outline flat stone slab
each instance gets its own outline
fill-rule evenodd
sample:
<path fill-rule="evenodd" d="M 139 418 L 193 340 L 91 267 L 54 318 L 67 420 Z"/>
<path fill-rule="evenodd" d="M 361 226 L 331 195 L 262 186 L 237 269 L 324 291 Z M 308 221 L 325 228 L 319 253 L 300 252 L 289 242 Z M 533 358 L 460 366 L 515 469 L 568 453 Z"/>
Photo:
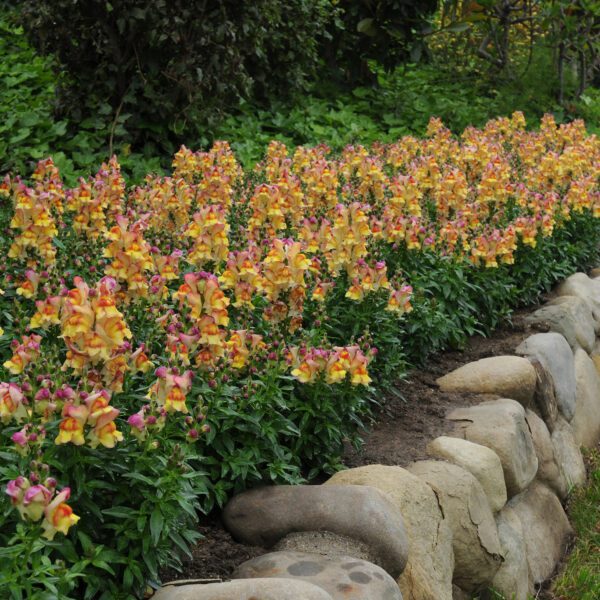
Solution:
<path fill-rule="evenodd" d="M 536 358 L 549 374 L 553 382 L 558 408 L 565 418 L 569 421 L 573 418 L 575 411 L 575 403 L 576 391 L 574 361 L 573 353 L 566 339 L 560 334 L 553 332 L 534 334 L 524 340 L 516 349 L 517 354 Z"/>
<path fill-rule="evenodd" d="M 305 531 L 326 531 L 356 539 L 368 545 L 379 558 L 379 563 L 395 578 L 401 574 L 406 564 L 408 555 L 408 541 L 401 513 L 385 494 L 373 487 L 342 485 L 315 486 L 299 485 L 295 486 L 272 486 L 255 489 L 235 496 L 226 506 L 223 513 L 224 524 L 236 539 L 248 544 L 270 548 L 289 533 Z"/>
<path fill-rule="evenodd" d="M 475 477 L 460 467 L 444 461 L 417 461 L 409 466 L 409 470 L 428 484 L 434 490 L 445 516 L 449 522 L 453 537 L 453 545 L 455 560 L 453 582 L 465 591 L 472 592 L 478 591 L 490 583 L 503 561 L 502 551 L 493 514 L 483 489 Z"/>
<path fill-rule="evenodd" d="M 536 385 L 536 377 L 534 369 L 528 360 L 517 356 L 495 356 L 466 364 L 438 379 L 437 383 L 442 391 L 451 392 L 466 392 L 496 395 L 517 400 L 528 407 L 532 402 Z"/>
<path fill-rule="evenodd" d="M 576 394 L 576 406 L 575 415 L 571 422 L 571 424 L 576 442 L 580 445 L 590 448 L 594 447 L 600 440 L 600 380 L 594 362 L 583 349 L 579 349 L 575 354 Z"/>
<path fill-rule="evenodd" d="M 547 324 L 552 331 L 563 335 L 574 352 L 580 347 L 588 352 L 592 351 L 595 341 L 595 323 L 590 309 L 584 300 L 575 296 L 559 296 L 526 318 L 526 322 L 534 324 Z"/>
<path fill-rule="evenodd" d="M 337 472 L 325 485 L 363 485 L 375 487 L 385 493 L 401 512 L 403 516 L 409 540 L 409 550 L 408 562 L 404 571 L 397 581 L 405 600 L 452 600 L 452 578 L 454 566 L 454 554 L 452 546 L 452 535 L 448 521 L 445 517 L 437 497 L 429 485 L 418 477 L 405 469 L 397 466 L 369 465 Z"/>
<path fill-rule="evenodd" d="M 573 532 L 563 508 L 557 496 L 551 492 L 549 488 L 538 482 L 534 482 L 527 491 L 512 499 L 507 505 L 515 512 L 521 523 L 525 544 L 529 573 L 534 585 L 538 585 L 545 581 L 553 574 L 558 563 L 561 559 L 569 539 Z"/>
<path fill-rule="evenodd" d="M 530 431 L 525 420 L 525 410 L 521 404 L 511 399 L 499 399 L 466 408 L 455 409 L 446 417 L 455 423 L 455 428 L 451 435 L 488 447 L 497 454 L 502 465 L 508 496 L 511 497 L 523 491 L 535 477 L 538 467 L 538 461 Z"/>
<path fill-rule="evenodd" d="M 493 512 L 499 511 L 507 502 L 507 493 L 501 461 L 496 453 L 488 447 L 459 438 L 440 436 L 427 445 L 427 453 L 434 458 L 446 460 L 469 471 L 480 483 L 487 497 Z"/>
<path fill-rule="evenodd" d="M 161 588 L 152 596 L 152 600 L 333 600 L 332 596 L 320 587 L 301 580 L 288 578 L 275 579 L 266 578 L 262 579 L 241 579 L 229 582 L 202 584 L 167 585 Z"/>
<path fill-rule="evenodd" d="M 323 589 L 335 600 L 402 600 L 402 595 L 394 579 L 385 571 L 372 563 L 351 557 L 332 557 L 315 554 L 285 551 L 271 553 L 257 557 L 240 565 L 234 573 L 234 577 L 250 578 L 257 577 L 280 578 L 291 578 L 313 584 Z"/>

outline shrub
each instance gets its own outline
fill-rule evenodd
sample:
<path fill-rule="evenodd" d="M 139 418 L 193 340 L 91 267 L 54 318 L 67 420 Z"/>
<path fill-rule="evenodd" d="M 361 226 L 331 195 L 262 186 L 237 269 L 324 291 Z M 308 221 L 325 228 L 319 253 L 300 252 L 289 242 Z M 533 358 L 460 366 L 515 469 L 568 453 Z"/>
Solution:
<path fill-rule="evenodd" d="M 330 0 L 264 0 L 242 3 L 232 0 L 215 3 L 158 0 L 149 4 L 145 1 L 99 0 L 76 2 L 68 0 L 23 1 L 20 19 L 35 47 L 44 54 L 52 53 L 70 77 L 59 93 L 61 111 L 78 121 L 105 112 L 113 123 L 111 137 L 122 139 L 126 126 L 130 142 L 137 149 L 172 151 L 169 140 L 185 131 L 192 135 L 210 119 L 251 92 L 257 97 L 275 90 L 279 93 L 302 89 L 318 64 L 318 43 L 333 12 Z"/>

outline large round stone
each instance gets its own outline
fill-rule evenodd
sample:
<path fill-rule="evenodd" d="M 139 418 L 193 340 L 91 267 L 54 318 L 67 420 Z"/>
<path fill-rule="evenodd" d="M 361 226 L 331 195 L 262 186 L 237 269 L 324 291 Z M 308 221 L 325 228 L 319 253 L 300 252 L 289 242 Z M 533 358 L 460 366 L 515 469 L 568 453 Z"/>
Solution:
<path fill-rule="evenodd" d="M 576 391 L 574 361 L 573 353 L 567 341 L 561 334 L 550 332 L 536 334 L 529 337 L 517 347 L 516 352 L 518 354 L 536 358 L 549 374 L 553 382 L 558 408 L 566 419 L 570 421 L 574 417 Z"/>
<path fill-rule="evenodd" d="M 501 461 L 496 453 L 488 447 L 473 443 L 463 439 L 444 436 L 440 436 L 427 445 L 427 453 L 434 458 L 446 460 L 469 471 L 480 483 L 487 497 L 493 512 L 498 512 L 507 502 L 507 493 Z"/>
<path fill-rule="evenodd" d="M 576 394 L 576 404 L 575 415 L 570 423 L 577 443 L 582 446 L 592 448 L 600 441 L 600 380 L 593 361 L 584 350 L 579 349 L 575 354 Z"/>
<path fill-rule="evenodd" d="M 550 432 L 541 418 L 530 410 L 526 410 L 526 420 L 531 433 L 538 461 L 538 468 L 537 479 L 548 486 L 561 498 L 565 498 L 568 492 L 567 482 L 561 467 L 556 458 Z"/>
<path fill-rule="evenodd" d="M 575 273 L 562 282 L 557 288 L 556 291 L 559 296 L 576 296 L 583 300 L 588 306 L 594 318 L 596 332 L 600 332 L 600 281 L 596 279 L 590 279 L 585 273 Z"/>
<path fill-rule="evenodd" d="M 519 518 L 512 508 L 507 506 L 495 516 L 500 540 L 505 560 L 496 574 L 492 582 L 492 587 L 504 597 L 513 600 L 527 600 L 533 589 L 529 576 L 526 547 L 523 534 L 523 529 Z"/>
<path fill-rule="evenodd" d="M 498 455 L 502 465 L 508 496 L 512 497 L 525 489 L 537 474 L 538 462 L 530 431 L 525 420 L 525 411 L 522 405 L 512 399 L 500 399 L 465 408 L 455 409 L 446 417 L 455 423 L 453 435 L 490 448 Z"/>
<path fill-rule="evenodd" d="M 557 496 L 551 492 L 549 488 L 538 482 L 534 482 L 527 491 L 512 499 L 507 505 L 515 512 L 521 523 L 525 544 L 530 577 L 535 585 L 540 584 L 545 581 L 553 574 L 558 563 L 561 559 L 569 539 L 573 532 L 563 508 Z"/>
<path fill-rule="evenodd" d="M 580 347 L 588 352 L 592 351 L 595 341 L 595 325 L 591 311 L 585 301 L 575 296 L 559 296 L 526 318 L 527 322 L 535 324 L 546 324 L 552 331 L 563 335 L 574 352 Z"/>
<path fill-rule="evenodd" d="M 434 492 L 425 482 L 405 469 L 395 466 L 369 465 L 337 472 L 325 485 L 363 485 L 375 487 L 386 494 L 403 515 L 409 540 L 409 555 L 407 565 L 398 582 L 405 600 L 452 600 L 452 577 L 454 565 L 454 558 L 450 528 Z"/>
<path fill-rule="evenodd" d="M 480 484 L 472 474 L 458 466 L 440 461 L 419 461 L 409 466 L 409 470 L 428 484 L 436 494 L 444 515 L 448 520 L 452 532 L 455 561 L 453 581 L 462 589 L 471 593 L 486 587 L 490 583 L 503 561 L 502 551 L 494 518 L 486 496 Z"/>
<path fill-rule="evenodd" d="M 152 596 L 152 600 L 290 600 L 333 600 L 332 596 L 320 587 L 301 580 L 288 578 L 274 579 L 241 579 L 229 582 L 202 584 L 188 584 L 180 585 L 176 583 L 162 587 Z"/>
<path fill-rule="evenodd" d="M 350 556 L 371 562 L 377 564 L 380 559 L 370 546 L 358 540 L 326 531 L 307 531 L 290 533 L 275 545 L 274 550 L 279 551 L 293 551 L 320 554 L 330 556 Z"/>
<path fill-rule="evenodd" d="M 551 435 L 552 442 L 556 459 L 566 479 L 568 488 L 584 484 L 586 480 L 586 470 L 582 455 L 579 446 L 575 440 L 572 428 L 566 420 L 559 416 L 555 424 L 555 428 Z"/>
<path fill-rule="evenodd" d="M 495 356 L 468 363 L 438 379 L 437 383 L 444 392 L 468 392 L 486 394 L 493 394 L 517 400 L 527 406 L 531 404 L 534 394 L 536 383 L 536 377 L 534 369 L 528 360 L 517 356 Z"/>
<path fill-rule="evenodd" d="M 329 593 L 333 599 L 356 600 L 402 600 L 402 595 L 396 583 L 388 573 L 374 564 L 351 557 L 333 557 L 307 553 L 287 552 L 275 552 L 254 558 L 240 565 L 235 571 L 234 576 L 244 578 L 292 578 L 316 585 Z"/>
<path fill-rule="evenodd" d="M 225 508 L 223 514 L 224 524 L 234 537 L 246 543 L 270 548 L 289 533 L 307 531 L 326 531 L 356 539 L 368 545 L 379 558 L 378 562 L 394 577 L 398 577 L 405 567 L 408 555 L 408 543 L 402 515 L 394 503 L 384 494 L 375 488 L 362 486 L 315 486 L 300 485 L 296 486 L 270 486 L 247 491 L 232 498 Z"/>

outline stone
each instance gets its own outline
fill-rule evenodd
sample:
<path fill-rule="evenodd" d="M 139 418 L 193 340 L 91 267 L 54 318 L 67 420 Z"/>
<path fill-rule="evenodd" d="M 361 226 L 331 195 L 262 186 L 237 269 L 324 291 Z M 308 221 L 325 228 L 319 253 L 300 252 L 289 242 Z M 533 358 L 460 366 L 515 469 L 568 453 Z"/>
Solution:
<path fill-rule="evenodd" d="M 295 551 L 319 554 L 330 556 L 350 556 L 371 562 L 377 564 L 380 559 L 369 545 L 354 539 L 325 531 L 292 532 L 282 539 L 275 545 L 274 550 L 279 551 Z"/>
<path fill-rule="evenodd" d="M 467 392 L 485 394 L 492 394 L 517 400 L 528 407 L 533 398 L 536 384 L 535 372 L 531 364 L 526 359 L 516 356 L 494 356 L 466 364 L 440 378 L 436 382 L 442 391 L 449 392 Z"/>
<path fill-rule="evenodd" d="M 509 501 L 507 506 L 511 508 L 519 519 L 522 527 L 525 544 L 529 574 L 534 585 L 538 585 L 547 580 L 553 573 L 557 564 L 561 559 L 569 539 L 573 532 L 563 508 L 557 496 L 547 487 L 541 483 L 536 481 L 523 493 Z"/>
<path fill-rule="evenodd" d="M 530 358 L 531 363 L 536 371 L 536 376 L 537 380 L 534 398 L 534 404 L 535 408 L 546 424 L 551 433 L 554 429 L 554 425 L 559 414 L 554 385 L 550 374 L 545 370 L 540 361 L 534 358 Z"/>
<path fill-rule="evenodd" d="M 556 458 L 550 433 L 544 422 L 538 415 L 528 409 L 526 412 L 526 420 L 531 433 L 538 461 L 538 468 L 537 479 L 552 489 L 560 498 L 564 499 L 568 492 L 568 485 L 561 467 L 560 467 Z"/>
<path fill-rule="evenodd" d="M 401 574 L 406 564 L 408 552 L 408 543 L 402 515 L 388 497 L 373 487 L 357 486 L 282 485 L 263 487 L 248 491 L 233 497 L 223 510 L 223 522 L 236 539 L 248 544 L 270 548 L 289 533 L 304 531 L 327 531 L 359 540 L 371 547 L 379 559 L 379 564 L 395 578 Z"/>
<path fill-rule="evenodd" d="M 517 354 L 535 357 L 550 375 L 553 383 L 559 410 L 569 422 L 573 417 L 575 409 L 575 374 L 573 353 L 566 339 L 560 334 L 552 332 L 535 334 L 525 339 L 516 349 Z"/>
<path fill-rule="evenodd" d="M 457 586 L 453 584 L 452 595 L 452 600 L 472 600 L 472 594 L 466 592 Z"/>
<path fill-rule="evenodd" d="M 568 488 L 584 484 L 586 480 L 586 471 L 584 461 L 579 446 L 575 440 L 573 432 L 571 427 L 567 421 L 560 416 L 552 433 L 551 437 L 556 459 L 561 468 L 566 480 Z"/>
<path fill-rule="evenodd" d="M 512 497 L 525 489 L 537 474 L 538 462 L 530 432 L 525 419 L 525 410 L 522 405 L 512 399 L 498 399 L 470 407 L 455 409 L 446 417 L 456 424 L 452 435 L 491 448 L 498 456 L 502 465 L 508 496 Z"/>
<path fill-rule="evenodd" d="M 446 460 L 469 471 L 480 483 L 487 497 L 493 512 L 499 511 L 507 502 L 507 493 L 502 465 L 498 456 L 494 451 L 482 445 L 473 443 L 463 439 L 444 436 L 440 436 L 427 445 L 427 453 L 434 458 Z"/>
<path fill-rule="evenodd" d="M 600 281 L 591 279 L 585 273 L 576 273 L 565 280 L 557 287 L 556 292 L 559 296 L 575 296 L 586 302 L 593 316 L 595 323 L 595 329 L 597 333 L 600 331 Z"/>
<path fill-rule="evenodd" d="M 575 296 L 559 296 L 526 318 L 525 321 L 531 324 L 547 324 L 552 331 L 563 335 L 574 352 L 580 347 L 591 353 L 595 343 L 595 323 L 590 309 L 584 300 Z"/>
<path fill-rule="evenodd" d="M 375 487 L 385 493 L 403 515 L 409 541 L 409 550 L 408 562 L 404 571 L 397 581 L 405 600 L 452 600 L 452 577 L 454 566 L 454 558 L 451 533 L 448 522 L 445 518 L 436 495 L 429 485 L 405 469 L 397 466 L 369 465 L 337 472 L 325 485 L 363 485 Z"/>
<path fill-rule="evenodd" d="M 595 446 L 600 439 L 600 379 L 593 361 L 584 350 L 580 349 L 575 354 L 576 396 L 576 404 L 575 415 L 570 424 L 573 430 L 575 440 L 579 445 L 590 448 Z"/>
<path fill-rule="evenodd" d="M 264 578 L 262 579 L 240 579 L 228 582 L 203 584 L 180 584 L 176 582 L 162 587 L 152 596 L 152 600 L 333 600 L 332 596 L 320 587 L 298 579 L 284 578 L 278 579 Z"/>
<path fill-rule="evenodd" d="M 589 274 L 589 277 L 593 279 L 600 277 L 600 268 L 597 267 L 592 269 L 591 270 Z"/>
<path fill-rule="evenodd" d="M 313 584 L 328 592 L 333 599 L 356 600 L 402 600 L 402 595 L 394 579 L 385 571 L 372 563 L 351 557 L 332 557 L 308 553 L 307 552 L 274 552 L 246 561 L 235 570 L 234 576 L 244 578 L 291 578 Z"/>
<path fill-rule="evenodd" d="M 505 560 L 492 581 L 492 588 L 504 597 L 513 600 L 527 600 L 533 589 L 529 576 L 526 547 L 521 522 L 513 508 L 507 506 L 495 516 L 500 542 Z"/>
<path fill-rule="evenodd" d="M 455 563 L 453 582 L 466 592 L 474 592 L 481 589 L 490 583 L 503 561 L 502 552 L 493 515 L 486 496 L 477 479 L 466 470 L 446 462 L 428 460 L 415 462 L 407 469 L 431 486 L 437 497 L 452 532 Z"/>
<path fill-rule="evenodd" d="M 590 356 L 594 363 L 597 372 L 600 376 L 600 340 L 597 340 L 593 349 L 590 355 Z"/>

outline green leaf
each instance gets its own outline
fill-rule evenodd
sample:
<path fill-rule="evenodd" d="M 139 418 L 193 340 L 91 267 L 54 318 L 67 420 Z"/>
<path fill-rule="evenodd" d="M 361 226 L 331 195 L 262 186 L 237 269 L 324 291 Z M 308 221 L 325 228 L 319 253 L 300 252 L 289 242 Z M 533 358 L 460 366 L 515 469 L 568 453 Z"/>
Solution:
<path fill-rule="evenodd" d="M 377 33 L 377 31 L 374 20 L 373 18 L 363 18 L 357 25 L 357 31 L 373 38 Z"/>
<path fill-rule="evenodd" d="M 164 518 L 161 512 L 159 507 L 157 506 L 151 514 L 150 521 L 150 528 L 152 540 L 154 545 L 157 545 L 162 533 L 164 524 Z"/>

